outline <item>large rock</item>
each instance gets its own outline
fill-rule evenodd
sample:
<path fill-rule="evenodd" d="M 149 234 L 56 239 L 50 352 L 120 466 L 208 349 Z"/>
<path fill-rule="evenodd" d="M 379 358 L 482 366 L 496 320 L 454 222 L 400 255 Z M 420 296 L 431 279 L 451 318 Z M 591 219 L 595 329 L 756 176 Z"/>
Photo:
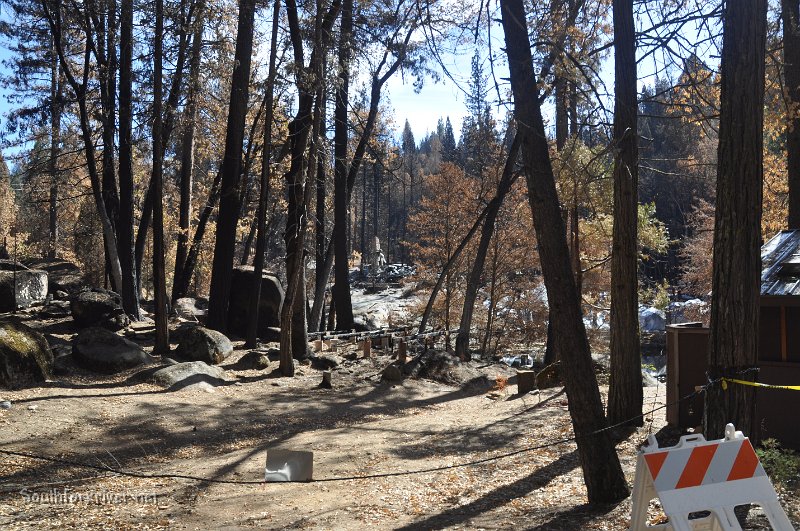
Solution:
<path fill-rule="evenodd" d="M 92 288 L 80 292 L 71 300 L 70 309 L 75 324 L 79 327 L 102 326 L 111 330 L 119 330 L 129 325 L 130 321 L 123 311 L 120 294 L 100 288 Z"/>
<path fill-rule="evenodd" d="M 53 366 L 54 357 L 46 339 L 41 333 L 14 319 L 0 320 L 0 385 L 9 389 L 13 389 L 34 383 L 42 382 L 51 377 Z"/>
<path fill-rule="evenodd" d="M 0 312 L 10 312 L 20 308 L 25 308 L 38 303 L 43 303 L 46 299 L 48 292 L 48 276 L 46 272 L 40 270 L 23 269 L 19 270 L 8 270 L 0 271 Z"/>
<path fill-rule="evenodd" d="M 649 332 L 664 331 L 666 326 L 666 318 L 664 312 L 654 307 L 648 308 L 640 308 L 639 313 L 639 324 L 641 332 Z"/>
<path fill-rule="evenodd" d="M 115 373 L 141 365 L 155 362 L 155 358 L 147 354 L 139 345 L 104 328 L 98 327 L 90 327 L 81 331 L 72 341 L 72 355 L 76 363 L 86 369 L 101 373 Z"/>
<path fill-rule="evenodd" d="M 210 387 L 222 385 L 226 383 L 225 374 L 225 370 L 216 366 L 212 366 L 200 361 L 173 364 L 158 370 L 152 376 L 152 381 L 157 385 L 173 390 L 188 388 L 198 388 L 206 390 Z"/>
<path fill-rule="evenodd" d="M 265 351 L 254 350 L 247 353 L 243 356 L 234 364 L 229 368 L 233 370 L 263 370 L 269 368 L 270 364 L 270 360 L 269 356 Z"/>
<path fill-rule="evenodd" d="M 456 385 L 464 387 L 478 387 L 487 388 L 491 385 L 488 378 L 472 364 L 463 362 L 449 352 L 430 349 L 405 364 L 401 369 L 404 374 L 415 379 L 428 379 L 451 385 Z M 382 378 L 387 378 L 391 375 Z"/>
<path fill-rule="evenodd" d="M 247 323 L 250 312 L 249 307 L 254 275 L 254 269 L 250 266 L 238 266 L 233 269 L 231 283 L 228 329 L 231 333 L 242 337 L 246 336 Z M 262 277 L 261 292 L 259 306 L 259 313 L 258 336 L 265 339 L 272 336 L 269 327 L 280 327 L 280 313 L 284 298 L 284 292 L 279 279 L 272 274 L 265 272 Z"/>
<path fill-rule="evenodd" d="M 48 272 L 48 286 L 50 293 L 64 292 L 70 295 L 78 293 L 86 284 L 82 273 L 79 267 L 73 263 L 58 259 L 30 259 L 25 261 L 26 265 L 34 269 L 42 270 Z"/>
<path fill-rule="evenodd" d="M 175 353 L 179 357 L 186 360 L 195 361 L 201 361 L 210 364 L 218 364 L 225 360 L 233 351 L 233 346 L 228 338 L 220 332 L 202 327 L 196 326 L 186 332 L 183 337 Z"/>

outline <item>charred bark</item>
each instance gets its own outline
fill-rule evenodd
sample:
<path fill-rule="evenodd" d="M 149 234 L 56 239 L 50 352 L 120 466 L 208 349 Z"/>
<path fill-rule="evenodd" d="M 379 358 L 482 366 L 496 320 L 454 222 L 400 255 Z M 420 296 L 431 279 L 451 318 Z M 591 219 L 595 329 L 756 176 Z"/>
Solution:
<path fill-rule="evenodd" d="M 347 223 L 349 200 L 347 177 L 348 119 L 350 53 L 353 24 L 353 0 L 343 0 L 342 10 L 341 28 L 338 54 L 339 80 L 335 94 L 334 131 L 334 222 L 336 229 L 332 234 L 334 246 L 334 299 L 336 304 L 337 330 L 348 330 L 353 328 L 354 322 L 349 280 L 349 263 Z"/>
<path fill-rule="evenodd" d="M 247 329 L 246 346 L 251 348 L 256 346 L 258 325 L 259 318 L 258 313 L 265 256 L 267 221 L 267 208 L 270 196 L 272 141 L 272 124 L 274 116 L 274 84 L 276 76 L 276 66 L 278 26 L 280 11 L 280 0 L 275 0 L 274 5 L 271 32 L 271 46 L 265 102 L 265 116 L 261 168 L 260 191 L 257 215 L 257 231 L 254 264 L 254 281 L 249 308 L 250 319 Z"/>
<path fill-rule="evenodd" d="M 633 0 L 614 0 L 613 6 L 615 62 L 614 167 L 614 184 L 611 280 L 611 317 L 610 350 L 611 364 L 607 415 L 611 424 L 625 423 L 634 426 L 641 426 L 644 421 L 642 416 L 643 394 L 638 314 L 637 233 L 638 199 L 637 80 L 635 50 L 635 32 L 633 12 Z"/>
<path fill-rule="evenodd" d="M 742 379 L 754 379 L 755 373 L 749 371 L 757 362 L 761 263 L 760 255 L 763 170 L 763 115 L 767 0 L 748 0 L 724 3 L 721 72 L 720 114 L 714 242 L 711 326 L 709 345 L 709 377 L 713 379 L 726 376 Z M 754 435 L 755 390 L 751 386 L 732 385 L 725 391 L 717 384 L 708 388 L 705 405 L 704 433 L 709 439 L 722 437 L 726 423 L 731 422 L 747 435 Z"/>
<path fill-rule="evenodd" d="M 193 21 L 194 27 L 189 69 L 189 82 L 186 106 L 184 112 L 186 122 L 181 141 L 181 163 L 179 179 L 180 187 L 179 222 L 179 229 L 176 253 L 173 286 L 173 303 L 175 299 L 175 287 L 178 283 L 187 260 L 189 249 L 189 233 L 191 222 L 193 178 L 195 162 L 195 136 L 197 116 L 198 101 L 200 90 L 200 62 L 202 50 L 202 44 L 204 13 L 204 1 L 200 0 L 197 4 L 197 12 Z"/>
<path fill-rule="evenodd" d="M 615 450 L 606 427 L 600 395 L 591 360 L 590 352 L 571 269 L 564 225 L 560 210 L 539 101 L 539 93 L 533 69 L 530 43 L 528 37 L 527 20 L 522 0 L 500 0 L 514 104 L 514 116 L 522 144 L 521 148 L 542 271 L 549 302 L 553 311 L 553 329 L 559 338 L 563 372 L 576 441 L 590 503 L 615 502 L 626 497 L 629 493 Z"/>
<path fill-rule="evenodd" d="M 132 98 L 133 29 L 133 1 L 123 0 L 121 4 L 120 28 L 119 116 L 119 168 L 120 208 L 117 228 L 120 250 L 120 263 L 122 274 L 121 294 L 124 311 L 138 319 L 140 313 L 138 291 L 137 270 L 135 266 L 134 229 L 134 188 L 132 134 L 133 103 Z"/>
<path fill-rule="evenodd" d="M 216 239 L 209 299 L 208 326 L 223 333 L 227 333 L 231 277 L 232 273 L 236 228 L 240 206 L 238 197 L 245 122 L 249 92 L 250 70 L 252 55 L 255 5 L 254 0 L 242 0 L 240 3 L 234 66 L 227 124 L 225 151 L 222 168 L 220 206 L 217 220 Z"/>
<path fill-rule="evenodd" d="M 800 0 L 782 0 L 784 74 L 786 86 L 787 110 L 787 123 L 786 141 L 788 182 L 789 186 L 788 203 L 789 210 L 788 219 L 788 229 L 800 229 Z"/>

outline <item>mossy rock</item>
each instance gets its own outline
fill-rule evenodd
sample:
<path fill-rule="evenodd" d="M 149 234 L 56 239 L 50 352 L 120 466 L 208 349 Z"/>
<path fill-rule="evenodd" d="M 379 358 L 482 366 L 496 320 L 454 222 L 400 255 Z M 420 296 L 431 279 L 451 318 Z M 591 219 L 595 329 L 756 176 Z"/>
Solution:
<path fill-rule="evenodd" d="M 14 319 L 0 320 L 0 386 L 10 389 L 15 389 L 36 383 L 40 383 L 51 378 L 54 359 L 53 354 L 44 335 L 28 326 Z"/>

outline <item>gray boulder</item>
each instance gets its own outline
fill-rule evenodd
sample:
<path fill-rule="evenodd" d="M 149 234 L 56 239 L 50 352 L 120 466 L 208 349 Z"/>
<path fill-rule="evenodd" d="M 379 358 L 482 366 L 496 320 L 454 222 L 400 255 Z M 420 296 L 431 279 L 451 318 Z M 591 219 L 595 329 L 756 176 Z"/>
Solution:
<path fill-rule="evenodd" d="M 50 378 L 52 374 L 54 357 L 46 339 L 41 333 L 14 319 L 0 320 L 0 386 L 11 389 L 42 382 Z"/>
<path fill-rule="evenodd" d="M 129 325 L 131 321 L 124 312 L 120 295 L 114 292 L 100 288 L 92 288 L 81 291 L 71 300 L 70 308 L 73 319 L 76 325 L 81 328 L 95 326 L 101 326 L 113 330 L 119 330 Z"/>
<path fill-rule="evenodd" d="M 226 373 L 225 370 L 219 367 L 209 365 L 201 361 L 195 361 L 191 362 L 179 363 L 162 368 L 152 374 L 152 383 L 171 390 L 176 390 L 188 388 L 196 388 L 207 389 L 208 386 L 216 386 L 223 385 L 227 382 L 225 378 Z"/>
<path fill-rule="evenodd" d="M 228 330 L 233 334 L 241 337 L 245 337 L 250 310 L 249 306 L 253 280 L 255 272 L 252 266 L 238 266 L 233 269 L 231 280 L 230 301 L 228 319 Z M 275 275 L 265 272 L 262 276 L 261 292 L 259 306 L 258 336 L 263 339 L 274 338 L 274 333 L 268 328 L 280 326 L 280 313 L 284 298 L 284 292 L 280 281 Z"/>
<path fill-rule="evenodd" d="M 114 373 L 142 365 L 155 362 L 155 358 L 146 353 L 139 345 L 104 328 L 98 327 L 89 327 L 78 333 L 72 342 L 72 357 L 78 365 L 88 370 L 101 373 Z"/>
<path fill-rule="evenodd" d="M 63 318 L 71 315 L 71 311 L 69 302 L 62 300 L 49 300 L 40 313 L 41 316 L 51 318 Z"/>
<path fill-rule="evenodd" d="M 58 259 L 30 259 L 24 262 L 30 268 L 46 271 L 48 274 L 48 288 L 51 293 L 60 292 L 71 294 L 77 293 L 87 285 L 79 267 L 73 263 Z"/>
<path fill-rule="evenodd" d="M 268 368 L 270 364 L 270 359 L 268 354 L 263 351 L 253 350 L 244 355 L 234 364 L 230 368 L 234 370 L 263 370 Z"/>
<path fill-rule="evenodd" d="M 20 270 L 0 270 L 0 312 L 10 312 L 20 308 L 26 308 L 38 303 L 42 303 L 46 300 L 48 292 L 48 277 L 46 271 L 22 269 Z"/>
<path fill-rule="evenodd" d="M 233 351 L 233 346 L 228 338 L 223 334 L 217 331 L 198 326 L 196 326 L 184 333 L 182 340 L 176 350 L 175 355 L 180 358 L 192 361 L 201 361 L 210 364 L 218 364 L 225 360 Z"/>
<path fill-rule="evenodd" d="M 664 331 L 666 326 L 666 318 L 664 312 L 654 307 L 648 308 L 640 308 L 639 313 L 639 324 L 641 332 L 649 332 Z"/>

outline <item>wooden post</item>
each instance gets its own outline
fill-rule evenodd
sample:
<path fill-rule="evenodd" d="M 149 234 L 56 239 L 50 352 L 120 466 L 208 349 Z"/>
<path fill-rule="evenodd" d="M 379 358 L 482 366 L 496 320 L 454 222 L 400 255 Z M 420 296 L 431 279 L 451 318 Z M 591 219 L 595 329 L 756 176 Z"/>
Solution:
<path fill-rule="evenodd" d="M 398 354 L 398 362 L 401 364 L 405 364 L 407 361 L 407 344 L 405 339 L 400 339 Z"/>
<path fill-rule="evenodd" d="M 517 375 L 518 395 L 523 395 L 535 389 L 536 371 L 520 370 L 517 371 Z"/>
<path fill-rule="evenodd" d="M 362 348 L 363 356 L 366 358 L 371 358 L 372 354 L 371 349 L 372 343 L 371 339 L 367 338 L 362 341 Z"/>

